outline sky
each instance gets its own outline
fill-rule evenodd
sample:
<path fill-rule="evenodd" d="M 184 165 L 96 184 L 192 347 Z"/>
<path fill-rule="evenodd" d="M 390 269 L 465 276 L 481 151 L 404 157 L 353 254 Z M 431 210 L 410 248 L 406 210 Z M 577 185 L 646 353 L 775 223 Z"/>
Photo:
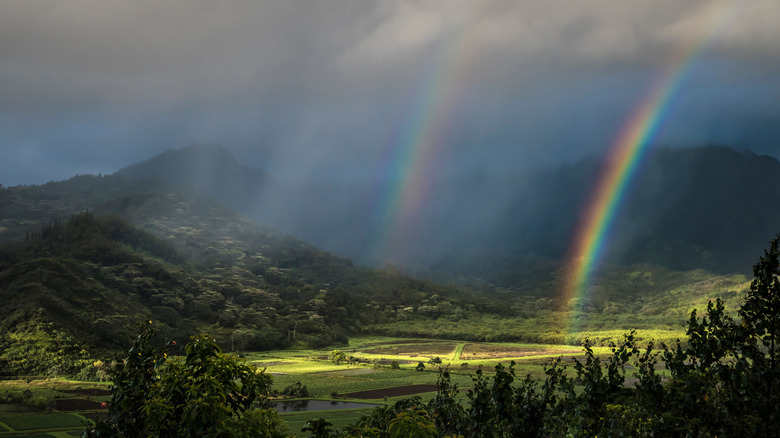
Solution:
<path fill-rule="evenodd" d="M 108 174 L 168 150 L 195 144 L 218 144 L 230 150 L 242 163 L 263 169 L 279 180 L 379 178 L 389 160 L 415 160 L 414 149 L 431 142 L 431 170 L 442 176 L 464 173 L 509 173 L 607 152 L 628 118 L 663 75 L 681 47 L 692 47 L 688 70 L 671 97 L 654 141 L 668 145 L 720 144 L 780 157 L 780 25 L 780 3 L 776 0 L 636 0 L 628 2 L 609 0 L 550 1 L 520 0 L 330 0 L 326 1 L 84 0 L 0 0 L 0 185 L 39 184 L 80 174 Z"/>

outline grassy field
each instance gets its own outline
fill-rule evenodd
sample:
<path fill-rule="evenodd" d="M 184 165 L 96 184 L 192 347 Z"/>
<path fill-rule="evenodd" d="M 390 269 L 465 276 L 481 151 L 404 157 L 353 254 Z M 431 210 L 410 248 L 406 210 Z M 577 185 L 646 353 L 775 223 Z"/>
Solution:
<path fill-rule="evenodd" d="M 85 418 L 75 414 L 53 413 L 33 414 L 20 414 L 4 416 L 1 421 L 12 430 L 21 431 L 55 429 L 66 429 L 76 427 L 83 427 L 88 422 Z"/>
<path fill-rule="evenodd" d="M 582 350 L 573 346 L 513 343 L 490 343 L 386 337 L 358 337 L 350 340 L 349 345 L 338 347 L 350 360 L 337 365 L 329 360 L 332 349 L 312 350 L 286 350 L 246 353 L 246 360 L 273 375 L 273 389 L 280 391 L 299 382 L 308 389 L 309 398 L 383 404 L 393 403 L 411 395 L 393 396 L 391 390 L 414 385 L 428 385 L 429 392 L 415 394 L 426 401 L 436 394 L 430 389 L 436 384 L 439 367 L 449 367 L 452 381 L 464 391 L 472 385 L 472 375 L 481 366 L 485 372 L 491 372 L 497 363 L 516 362 L 515 370 L 519 378 L 529 374 L 534 377 L 543 378 L 543 365 L 555 357 L 581 356 Z M 84 427 L 90 414 L 106 410 L 60 411 L 52 407 L 66 405 L 85 406 L 88 402 L 104 402 L 110 399 L 105 390 L 109 384 L 88 383 L 52 379 L 36 381 L 16 380 L 0 382 L 0 415 L 0 438 L 30 433 L 42 433 L 46 436 L 63 437 Z M 323 417 L 339 428 L 352 423 L 371 409 L 334 410 L 283 413 L 289 432 L 300 434 L 301 428 L 309 419 Z M 345 395 L 361 391 L 378 391 L 373 399 L 349 397 Z M 609 352 L 608 348 L 595 348 L 597 353 L 604 354 Z M 434 357 L 442 360 L 440 365 L 429 363 Z M 422 371 L 416 369 L 421 361 L 426 368 Z"/>

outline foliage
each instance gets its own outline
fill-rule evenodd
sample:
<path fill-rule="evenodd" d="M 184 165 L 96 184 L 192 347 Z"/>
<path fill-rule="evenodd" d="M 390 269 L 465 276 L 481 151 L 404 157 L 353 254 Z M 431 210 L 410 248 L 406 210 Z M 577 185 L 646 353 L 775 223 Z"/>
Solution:
<path fill-rule="evenodd" d="M 687 342 L 661 346 L 659 351 L 652 342 L 642 349 L 631 331 L 621 343 L 612 345 L 611 353 L 603 358 L 595 354 L 589 342 L 584 343 L 584 360 L 575 360 L 570 370 L 560 357 L 548 365 L 542 383 L 529 377 L 517 383 L 512 362 L 507 369 L 499 364 L 491 378 L 478 369 L 463 405 L 457 397 L 457 387 L 449 384 L 449 370 L 441 369 L 437 394 L 427 405 L 415 397 L 397 403 L 390 409 L 375 409 L 370 416 L 344 430 L 357 436 L 391 436 L 395 433 L 440 436 L 459 435 L 473 437 L 605 436 L 609 437 L 642 436 L 702 437 L 721 436 L 772 437 L 780 435 L 777 421 L 780 416 L 780 372 L 777 353 L 780 322 L 780 234 L 754 267 L 754 279 L 737 314 L 740 318 L 737 322 L 727 314 L 722 300 L 708 303 L 706 314 L 700 319 L 694 309 L 687 324 Z M 631 365 L 636 385 L 626 385 L 627 369 Z M 662 375 L 657 369 L 661 363 L 666 368 Z"/>
<path fill-rule="evenodd" d="M 19 327 L 19 331 L 0 337 L 0 375 L 12 376 L 33 375 L 46 375 L 51 376 L 74 375 L 86 367 L 91 367 L 92 362 L 86 349 L 66 333 L 53 327 L 52 323 L 41 323 L 30 322 Z"/>
<path fill-rule="evenodd" d="M 596 279 L 596 290 L 591 299 L 576 304 L 576 311 L 568 311 L 568 304 L 545 295 L 555 280 L 556 264 L 544 263 L 544 273 L 523 282 L 485 276 L 507 292 L 490 293 L 491 286 L 461 284 L 456 288 L 410 278 L 393 269 L 377 270 L 353 266 L 351 262 L 254 224 L 231 211 L 193 193 L 156 182 L 133 181 L 117 176 L 84 176 L 38 186 L 0 189 L 4 209 L 0 213 L 0 243 L 14 242 L 0 247 L 0 300 L 13 304 L 0 308 L 0 335 L 23 333 L 25 322 L 51 323 L 96 359 L 125 347 L 124 342 L 134 336 L 132 314 L 155 320 L 166 337 L 184 339 L 207 330 L 224 350 L 234 351 L 341 345 L 354 333 L 377 333 L 401 336 L 450 338 L 488 342 L 515 341 L 580 345 L 586 337 L 594 345 L 618 344 L 624 331 L 637 327 L 637 341 L 671 342 L 684 336 L 678 322 L 694 308 L 705 306 L 707 296 L 722 298 L 730 310 L 748 283 L 737 276 L 716 276 L 703 271 L 676 272 L 652 266 L 610 267 Z M 557 323 L 575 318 L 584 331 L 569 334 Z M 87 368 L 82 376 L 96 378 Z M 77 367 L 72 374 L 79 374 L 85 367 Z"/>
<path fill-rule="evenodd" d="M 271 378 L 263 371 L 258 371 L 234 356 L 222 353 L 219 347 L 206 336 L 194 337 L 185 349 L 186 355 L 182 358 L 168 358 L 167 348 L 155 349 L 149 342 L 154 333 L 150 323 L 143 327 L 134 345 L 112 375 L 113 383 L 108 422 L 100 423 L 90 432 L 91 436 L 162 436 L 169 437 L 236 436 L 283 436 L 284 431 L 276 412 L 261 409 L 270 390 Z M 176 345 L 172 340 L 168 346 Z"/>
<path fill-rule="evenodd" d="M 0 308 L 0 334 L 20 333 L 30 321 L 52 324 L 97 358 L 124 346 L 125 341 L 133 336 L 131 314 L 156 320 L 168 337 L 185 338 L 208 329 L 219 346 L 236 351 L 342 344 L 365 323 L 397 319 L 396 306 L 402 302 L 418 307 L 427 305 L 426 298 L 435 295 L 446 308 L 455 290 L 398 274 L 351 266 L 349 261 L 318 250 L 299 241 L 264 230 L 202 200 L 182 198 L 180 194 L 149 193 L 111 201 L 96 210 L 104 213 L 78 212 L 63 222 L 53 211 L 37 229 L 17 229 L 25 239 L 0 247 L 0 299 L 14 304 Z M 21 188 L 15 202 L 25 205 L 28 190 Z M 13 373 L 31 374 L 43 371 L 21 368 Z M 112 177 L 96 182 L 116 183 Z M 155 236 L 143 228 L 156 230 Z"/>
<path fill-rule="evenodd" d="M 9 404 L 18 404 L 28 406 L 38 411 L 44 411 L 51 410 L 50 400 L 46 397 L 33 392 L 29 389 L 5 389 L 0 392 L 0 404 L 8 403 Z"/>
<path fill-rule="evenodd" d="M 390 437 L 395 438 L 409 437 L 430 438 L 437 438 L 436 428 L 427 411 L 423 409 L 419 409 L 411 407 L 405 411 L 399 413 L 389 424 L 387 429 Z"/>
<path fill-rule="evenodd" d="M 333 429 L 333 425 L 329 422 L 322 418 L 319 418 L 310 420 L 302 427 L 301 432 L 311 432 L 311 436 L 314 438 L 327 438 L 336 435 L 336 431 Z"/>
<path fill-rule="evenodd" d="M 309 392 L 307 386 L 303 385 L 299 380 L 293 384 L 286 386 L 280 393 L 281 395 L 296 398 L 302 398 L 309 397 Z M 278 391 L 274 390 L 274 394 Z"/>
<path fill-rule="evenodd" d="M 117 390 L 110 420 L 135 431 L 166 420 L 172 424 L 197 404 L 176 388 L 192 383 L 182 377 L 203 372 L 202 389 L 212 391 L 201 402 L 219 402 L 228 407 L 210 413 L 230 427 L 276 430 L 274 413 L 242 405 L 243 383 L 224 394 L 219 370 L 241 374 L 246 364 L 219 351 L 234 342 L 238 350 L 343 344 L 350 334 L 360 332 L 485 341 L 526 341 L 585 344 L 585 358 L 568 368 L 559 360 L 549 364 L 544 381 L 516 378 L 512 364 L 489 375 L 479 370 L 465 398 L 456 399 L 457 388 L 446 389 L 428 404 L 414 399 L 376 412 L 355 426 L 364 436 L 387 436 L 391 422 L 399 434 L 417 428 L 424 435 L 433 423 L 438 435 L 491 436 L 587 435 L 616 436 L 779 436 L 777 339 L 780 311 L 777 237 L 756 266 L 750 288 L 741 276 L 715 276 L 703 271 L 673 272 L 646 266 L 611 267 L 596 279 L 597 290 L 590 299 L 565 302 L 540 295 L 539 291 L 508 287 L 505 294 L 467 296 L 455 289 L 407 277 L 394 270 L 367 270 L 293 239 L 257 227 L 206 200 L 148 184 L 140 194 L 136 186 L 115 177 L 81 177 L 62 183 L 2 190 L 4 213 L 0 234 L 12 242 L 0 251 L 0 372 L 10 374 L 76 375 L 99 379 L 95 358 L 131 339 L 131 320 L 125 315 L 148 315 L 156 319 L 162 339 L 182 339 L 208 328 L 213 338 L 194 338 L 194 359 L 180 346 L 155 347 L 156 341 L 142 332 L 127 359 L 119 363 L 113 376 Z M 557 322 L 575 319 L 584 331 L 567 334 Z M 598 356 L 591 346 L 614 344 L 609 356 Z M 676 327 L 683 315 L 690 315 L 684 333 Z M 625 381 L 631 364 L 636 386 Z M 168 359 L 166 353 L 186 354 L 187 359 Z M 554 284 L 554 277 L 524 284 Z M 630 326 L 640 330 L 621 337 Z M 704 315 L 690 310 L 706 308 Z M 175 396 L 177 405 L 165 402 Z"/>
<path fill-rule="evenodd" d="M 347 360 L 347 357 L 345 353 L 340 350 L 337 349 L 332 351 L 330 356 L 331 358 L 331 362 L 336 365 L 338 365 L 342 362 Z"/>

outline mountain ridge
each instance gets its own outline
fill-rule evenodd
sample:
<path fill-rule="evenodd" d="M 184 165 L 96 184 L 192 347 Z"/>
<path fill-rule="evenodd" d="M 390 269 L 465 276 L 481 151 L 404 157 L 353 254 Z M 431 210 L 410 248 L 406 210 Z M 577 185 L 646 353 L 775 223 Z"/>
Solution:
<path fill-rule="evenodd" d="M 169 184 L 185 182 L 195 187 L 205 187 L 211 196 L 261 222 L 363 264 L 379 266 L 390 264 L 441 280 L 448 274 L 440 268 L 455 255 L 499 253 L 511 258 L 522 258 L 531 255 L 560 260 L 565 257 L 580 217 L 603 163 L 594 156 L 566 165 L 499 178 L 455 179 L 431 182 L 428 199 L 416 221 L 417 227 L 404 230 L 404 235 L 397 236 L 409 250 L 396 259 L 372 259 L 371 237 L 387 220 L 377 214 L 375 199 L 369 194 L 390 192 L 392 183 L 377 181 L 364 184 L 332 184 L 286 185 L 270 180 L 261 170 L 249 168 L 230 160 L 228 169 L 219 169 L 219 159 L 202 162 L 218 169 L 201 172 L 183 172 L 180 165 L 165 173 L 173 152 L 168 152 L 120 171 L 116 174 L 141 178 L 157 168 Z M 611 246 L 605 257 L 608 262 L 655 263 L 674 269 L 706 268 L 720 272 L 747 272 L 753 256 L 780 228 L 780 194 L 780 163 L 774 158 L 721 146 L 681 148 L 655 147 L 637 172 L 613 225 Z M 221 183 L 209 185 L 197 174 L 234 174 L 233 189 Z M 175 152 L 183 157 L 199 151 L 188 148 Z M 250 187 L 239 194 L 237 187 Z M 718 223 L 710 219 L 720 216 Z M 472 259 L 464 263 L 479 263 Z"/>
<path fill-rule="evenodd" d="M 152 179 L 164 181 L 169 184 L 183 184 L 193 189 L 201 191 L 217 199 L 223 199 L 229 204 L 240 205 L 248 199 L 255 197 L 257 193 L 275 182 L 265 171 L 241 165 L 228 150 L 219 145 L 192 145 L 185 148 L 176 150 L 170 149 L 147 160 L 127 166 L 117 171 L 113 175 L 145 180 Z"/>
<path fill-rule="evenodd" d="M 556 294 L 561 277 L 560 261 L 536 256 L 521 258 L 498 252 L 452 256 L 463 265 L 445 263 L 444 268 L 464 268 L 443 285 L 390 269 L 379 270 L 362 267 L 293 237 L 257 223 L 198 192 L 156 180 L 133 180 L 119 175 L 99 176 L 82 175 L 60 182 L 0 189 L 0 301 L 12 303 L 0 309 L 0 374 L 57 373 L 40 367 L 60 361 L 72 372 L 91 364 L 83 352 L 113 350 L 132 338 L 134 321 L 151 318 L 169 340 L 207 331 L 224 347 L 238 340 L 238 348 L 318 347 L 342 343 L 351 335 L 363 333 L 467 339 L 578 343 L 587 332 L 562 335 L 556 323 L 578 314 L 584 331 L 608 325 L 614 332 L 632 327 L 673 330 L 693 305 L 716 295 L 734 301 L 745 287 L 744 276 L 716 276 L 705 271 L 675 272 L 656 266 L 610 266 L 594 277 L 593 293 L 574 306 Z M 26 358 L 53 357 L 31 364 Z M 475 266 L 468 263 L 481 257 L 483 265 Z"/>

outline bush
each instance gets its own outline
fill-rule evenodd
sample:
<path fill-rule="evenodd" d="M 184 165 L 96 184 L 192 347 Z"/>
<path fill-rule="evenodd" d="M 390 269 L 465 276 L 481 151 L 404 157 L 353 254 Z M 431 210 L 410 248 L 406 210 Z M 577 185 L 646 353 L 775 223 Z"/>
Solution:
<path fill-rule="evenodd" d="M 344 431 L 352 436 L 444 436 L 490 437 L 641 436 L 718 436 L 771 437 L 780 436 L 780 332 L 780 234 L 754 267 L 754 278 L 735 319 L 728 315 L 721 299 L 708 303 L 705 316 L 700 318 L 694 310 L 687 323 L 686 340 L 656 348 L 652 341 L 637 340 L 633 331 L 611 346 L 611 353 L 605 357 L 595 356 L 589 339 L 584 339 L 584 359 L 567 368 L 560 357 L 545 367 L 545 379 L 540 382 L 528 376 L 522 380 L 516 379 L 513 361 L 507 369 L 499 364 L 491 378 L 478 369 L 463 404 L 459 400 L 457 387 L 449 384 L 449 371 L 440 369 L 437 395 L 425 405 L 418 396 L 397 402 L 393 407 L 379 408 Z M 625 385 L 626 367 L 633 364 L 636 384 Z M 426 365 L 420 361 L 415 369 L 422 372 Z M 657 371 L 662 362 L 663 375 Z"/>
<path fill-rule="evenodd" d="M 303 398 L 309 396 L 308 388 L 300 382 L 296 382 L 295 384 L 289 385 L 283 389 L 281 393 L 282 395 L 297 398 Z"/>
<path fill-rule="evenodd" d="M 331 352 L 331 362 L 336 365 L 338 365 L 342 362 L 347 360 L 347 357 L 345 353 L 340 350 L 336 349 Z"/>
<path fill-rule="evenodd" d="M 185 349 L 186 356 L 179 359 L 168 359 L 167 347 L 158 350 L 151 347 L 149 341 L 154 333 L 150 323 L 144 326 L 127 356 L 112 372 L 113 387 L 107 422 L 98 422 L 95 428 L 85 432 L 85 436 L 168 436 L 185 437 L 218 436 L 284 436 L 284 430 L 276 412 L 261 409 L 269 393 L 271 377 L 232 355 L 224 354 L 211 338 L 204 336 L 194 337 Z"/>

